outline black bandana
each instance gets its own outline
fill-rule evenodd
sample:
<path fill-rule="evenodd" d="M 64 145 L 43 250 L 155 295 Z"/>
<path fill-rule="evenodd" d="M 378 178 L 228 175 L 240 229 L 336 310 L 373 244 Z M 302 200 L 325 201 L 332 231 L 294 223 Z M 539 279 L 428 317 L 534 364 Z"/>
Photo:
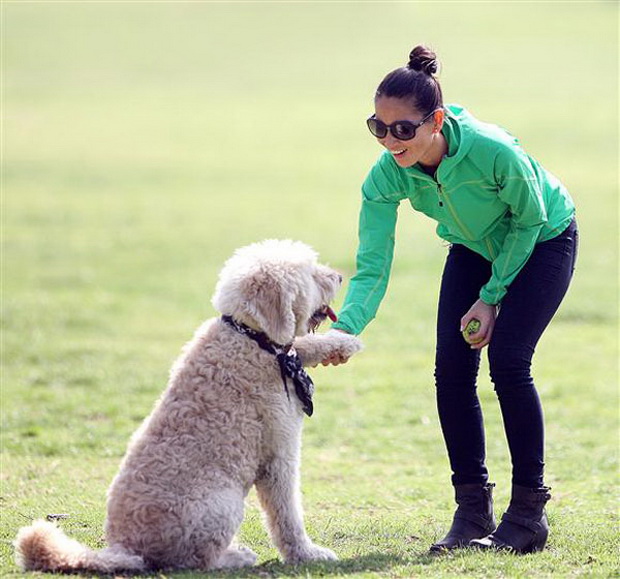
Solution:
<path fill-rule="evenodd" d="M 291 346 L 284 346 L 271 341 L 265 333 L 257 331 L 244 324 L 237 322 L 231 316 L 223 315 L 222 320 L 238 332 L 253 340 L 264 350 L 275 356 L 280 368 L 281 375 L 284 385 L 285 392 L 290 399 L 287 383 L 287 378 L 291 379 L 295 387 L 295 392 L 302 404 L 303 411 L 310 417 L 313 413 L 312 397 L 314 390 L 314 385 L 310 377 L 303 368 L 300 358 Z"/>

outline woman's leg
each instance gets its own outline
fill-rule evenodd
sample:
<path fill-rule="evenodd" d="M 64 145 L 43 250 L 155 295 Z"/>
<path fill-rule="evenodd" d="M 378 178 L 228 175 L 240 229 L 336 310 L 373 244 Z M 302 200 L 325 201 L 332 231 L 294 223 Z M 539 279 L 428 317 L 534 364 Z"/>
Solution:
<path fill-rule="evenodd" d="M 490 372 L 500 404 L 513 465 L 512 492 L 510 503 L 497 529 L 485 538 L 472 540 L 471 545 L 482 548 L 507 549 L 516 552 L 525 553 L 543 550 L 548 537 L 549 527 L 544 507 L 550 496 L 548 487 L 543 486 L 544 450 L 544 432 L 542 408 L 530 372 L 531 362 L 538 340 L 556 312 L 567 290 L 574 271 L 578 242 L 577 228 L 574 221 L 560 236 L 537 245 L 529 260 L 510 286 L 508 293 L 503 301 L 489 348 Z"/>
<path fill-rule="evenodd" d="M 488 474 L 485 463 L 485 442 L 482 413 L 476 391 L 476 382 L 480 358 L 479 352 L 470 348 L 460 333 L 460 320 L 478 298 L 479 289 L 489 278 L 491 271 L 490 264 L 480 256 L 460 245 L 453 245 L 449 253 L 442 278 L 438 312 L 436 363 L 435 375 L 438 412 L 451 466 L 455 500 L 458 506 L 451 526 L 446 535 L 431 546 L 430 551 L 436 553 L 464 547 L 473 539 L 484 537 L 496 529 L 492 498 L 492 484 L 488 484 Z"/>
<path fill-rule="evenodd" d="M 491 263 L 464 246 L 455 244 L 449 250 L 442 278 L 438 309 L 435 372 L 436 395 L 439 418 L 452 470 L 452 481 L 454 485 L 473 484 L 485 484 L 489 478 L 485 462 L 485 442 L 482 413 L 476 390 L 476 380 L 479 366 L 480 354 L 466 343 L 460 331 L 460 320 L 478 298 L 479 290 L 488 280 L 491 274 Z"/>
<path fill-rule="evenodd" d="M 507 294 L 502 303 L 489 347 L 490 373 L 500 405 L 513 466 L 513 483 L 522 487 L 537 488 L 543 486 L 544 452 L 544 431 L 542 407 L 530 371 L 531 363 L 538 340 L 556 312 L 567 291 L 574 269 L 578 241 L 577 225 L 573 222 L 566 231 L 554 239 L 538 244 L 529 260 L 510 286 Z"/>

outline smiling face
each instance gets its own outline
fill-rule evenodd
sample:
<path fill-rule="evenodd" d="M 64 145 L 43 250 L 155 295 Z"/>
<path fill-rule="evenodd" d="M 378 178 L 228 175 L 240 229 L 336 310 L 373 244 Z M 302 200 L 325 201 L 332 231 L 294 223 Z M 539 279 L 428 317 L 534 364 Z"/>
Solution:
<path fill-rule="evenodd" d="M 402 167 L 410 167 L 418 163 L 431 168 L 437 167 L 447 152 L 447 143 L 441 132 L 444 118 L 444 111 L 440 109 L 423 124 L 417 128 L 415 138 L 405 141 L 397 139 L 390 132 L 383 138 L 377 139 L 382 146 L 389 150 L 397 164 Z M 426 115 L 412 107 L 408 101 L 400 98 L 380 96 L 375 99 L 375 117 L 387 125 L 400 121 L 407 120 L 418 124 Z"/>

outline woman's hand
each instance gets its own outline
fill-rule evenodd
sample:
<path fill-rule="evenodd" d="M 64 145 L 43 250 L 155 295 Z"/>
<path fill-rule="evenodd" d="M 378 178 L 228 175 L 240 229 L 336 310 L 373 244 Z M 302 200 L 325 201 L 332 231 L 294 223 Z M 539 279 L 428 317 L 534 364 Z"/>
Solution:
<path fill-rule="evenodd" d="M 335 366 L 346 363 L 349 359 L 349 357 L 343 357 L 339 355 L 335 354 L 325 359 L 321 362 L 323 366 L 333 365 Z"/>
<path fill-rule="evenodd" d="M 497 314 L 497 306 L 484 303 L 482 300 L 478 299 L 470 309 L 461 319 L 460 331 L 462 332 L 471 319 L 477 319 L 481 324 L 478 332 L 471 334 L 472 340 L 478 342 L 469 344 L 471 348 L 480 350 L 490 343 L 494 327 Z"/>

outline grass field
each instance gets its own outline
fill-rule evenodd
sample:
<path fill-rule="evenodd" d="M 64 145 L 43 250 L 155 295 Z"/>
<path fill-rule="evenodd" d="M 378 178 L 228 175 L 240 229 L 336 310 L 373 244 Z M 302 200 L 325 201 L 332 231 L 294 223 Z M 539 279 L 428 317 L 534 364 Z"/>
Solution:
<path fill-rule="evenodd" d="M 581 230 L 580 262 L 571 292 L 540 345 L 534 369 L 547 420 L 547 481 L 555 495 L 548 508 L 553 533 L 544 553 L 521 557 L 465 551 L 437 559 L 426 555 L 428 547 L 448 526 L 453 510 L 448 466 L 435 410 L 432 368 L 437 287 L 446 249 L 434 235 L 432 223 L 402 206 L 396 256 L 389 292 L 377 318 L 362 336 L 367 350 L 344 367 L 315 369 L 316 413 L 305 425 L 302 473 L 307 526 L 312 537 L 340 554 L 338 564 L 288 567 L 278 562 L 263 528 L 255 495 L 251 493 L 240 538 L 260 554 L 259 568 L 233 576 L 288 577 L 530 577 L 619 577 L 618 462 L 618 7 L 616 2 L 225 3 L 2 2 L 2 424 L 0 576 L 18 578 L 11 543 L 19 526 L 50 513 L 69 513 L 63 527 L 74 537 L 94 547 L 102 546 L 105 493 L 129 438 L 164 387 L 170 365 L 197 325 L 215 313 L 209 302 L 220 266 L 236 247 L 268 237 L 296 238 L 315 246 L 324 261 L 352 274 L 360 184 L 380 150 L 364 127 L 376 85 L 387 71 L 402 64 L 414 43 L 433 44 L 443 62 L 442 83 L 447 102 L 460 102 L 481 118 L 500 124 L 519 136 L 526 149 L 566 183 L 576 200 Z M 497 403 L 483 363 L 480 388 L 488 437 L 489 463 L 500 513 L 509 497 L 510 466 Z"/>

